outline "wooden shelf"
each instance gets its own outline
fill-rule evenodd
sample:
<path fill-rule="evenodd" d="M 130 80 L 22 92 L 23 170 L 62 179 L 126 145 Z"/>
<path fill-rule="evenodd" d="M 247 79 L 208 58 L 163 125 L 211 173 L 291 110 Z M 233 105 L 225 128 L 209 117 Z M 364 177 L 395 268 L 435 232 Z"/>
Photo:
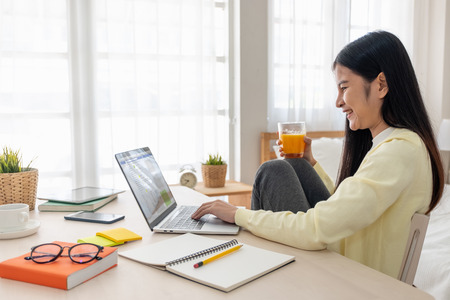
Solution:
<path fill-rule="evenodd" d="M 204 186 L 204 182 L 198 182 L 194 189 L 195 190 L 203 194 L 211 197 L 218 196 L 229 195 L 227 196 L 234 195 L 240 195 L 251 194 L 252 190 L 252 186 L 239 182 L 231 180 L 227 180 L 224 187 L 213 188 L 209 188 Z"/>
<path fill-rule="evenodd" d="M 248 209 L 252 208 L 251 207 L 251 202 L 252 186 L 250 185 L 239 182 L 232 180 L 227 180 L 224 187 L 214 188 L 208 188 L 204 186 L 204 182 L 199 182 L 194 189 L 195 190 L 207 196 L 211 197 L 224 196 L 228 196 L 228 202 L 233 205 L 238 206 L 242 206 Z"/>
<path fill-rule="evenodd" d="M 198 182 L 194 189 L 196 191 L 210 197 L 228 196 L 228 202 L 236 206 L 241 206 L 251 209 L 251 202 L 252 186 L 247 184 L 232 180 L 227 180 L 224 187 L 212 188 L 208 188 L 204 186 L 204 182 Z M 179 186 L 179 184 L 174 184 L 174 186 Z"/>

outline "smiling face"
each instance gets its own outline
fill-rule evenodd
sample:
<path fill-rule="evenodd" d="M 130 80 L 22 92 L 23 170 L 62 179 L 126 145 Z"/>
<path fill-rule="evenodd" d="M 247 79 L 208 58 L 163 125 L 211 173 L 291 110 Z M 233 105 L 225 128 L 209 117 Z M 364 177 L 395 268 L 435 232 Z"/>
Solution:
<path fill-rule="evenodd" d="M 346 115 L 349 122 L 350 129 L 354 131 L 361 129 L 370 129 L 373 138 L 389 126 L 382 119 L 381 108 L 384 100 L 384 96 L 387 94 L 388 88 L 384 74 L 380 73 L 375 80 L 369 83 L 361 76 L 354 73 L 349 69 L 337 63 L 335 69 L 335 73 L 338 91 L 338 95 L 336 101 L 336 107 L 341 108 Z"/>

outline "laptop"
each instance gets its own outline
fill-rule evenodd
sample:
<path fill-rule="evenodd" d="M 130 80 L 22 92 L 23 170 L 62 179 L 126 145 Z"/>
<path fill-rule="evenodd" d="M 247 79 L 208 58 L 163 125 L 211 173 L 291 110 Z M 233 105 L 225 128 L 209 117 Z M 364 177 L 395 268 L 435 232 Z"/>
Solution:
<path fill-rule="evenodd" d="M 219 234 L 237 234 L 239 231 L 239 226 L 225 222 L 212 215 L 205 215 L 199 220 L 192 220 L 191 215 L 199 206 L 178 205 L 152 153 L 148 147 L 145 147 L 116 154 L 115 157 L 125 177 L 145 219 L 151 230 L 155 232 L 174 233 Z"/>

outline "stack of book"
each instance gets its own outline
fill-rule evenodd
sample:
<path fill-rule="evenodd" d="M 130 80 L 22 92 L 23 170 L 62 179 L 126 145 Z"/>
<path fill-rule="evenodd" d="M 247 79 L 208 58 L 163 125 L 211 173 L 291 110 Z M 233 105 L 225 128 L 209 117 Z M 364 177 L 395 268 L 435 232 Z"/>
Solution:
<path fill-rule="evenodd" d="M 31 255 L 28 253 L 0 262 L 0 277 L 20 281 L 41 285 L 68 290 L 88 280 L 93 278 L 110 269 L 115 267 L 118 262 L 118 253 L 117 248 L 109 247 L 104 247 L 103 250 L 99 255 L 102 259 L 93 261 L 83 264 L 74 263 L 67 257 L 60 257 L 56 260 L 50 263 L 40 264 L 24 258 Z M 70 247 L 76 244 L 59 241 L 54 241 L 57 245 Z"/>
<path fill-rule="evenodd" d="M 38 205 L 38 211 L 48 212 L 55 211 L 62 212 L 85 211 L 95 211 L 116 199 L 118 194 L 125 191 L 121 190 L 92 187 L 84 187 L 76 189 L 48 194 L 41 194 L 36 198 L 43 200 L 47 200 L 47 201 Z"/>

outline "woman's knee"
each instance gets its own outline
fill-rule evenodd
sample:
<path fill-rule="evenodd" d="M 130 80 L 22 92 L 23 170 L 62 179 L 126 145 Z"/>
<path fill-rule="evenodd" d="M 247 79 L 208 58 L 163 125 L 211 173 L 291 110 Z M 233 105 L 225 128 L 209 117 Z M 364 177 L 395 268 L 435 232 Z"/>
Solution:
<path fill-rule="evenodd" d="M 306 160 L 301 158 L 296 158 L 294 159 L 286 159 L 285 161 L 291 165 L 294 169 L 303 170 L 312 170 L 314 169 L 312 165 Z"/>
<path fill-rule="evenodd" d="M 291 169 L 291 166 L 284 160 L 276 159 L 274 160 L 270 160 L 263 163 L 259 168 L 256 174 L 256 176 L 260 176 L 266 174 L 271 173 L 271 174 L 284 172 L 289 169 Z"/>

